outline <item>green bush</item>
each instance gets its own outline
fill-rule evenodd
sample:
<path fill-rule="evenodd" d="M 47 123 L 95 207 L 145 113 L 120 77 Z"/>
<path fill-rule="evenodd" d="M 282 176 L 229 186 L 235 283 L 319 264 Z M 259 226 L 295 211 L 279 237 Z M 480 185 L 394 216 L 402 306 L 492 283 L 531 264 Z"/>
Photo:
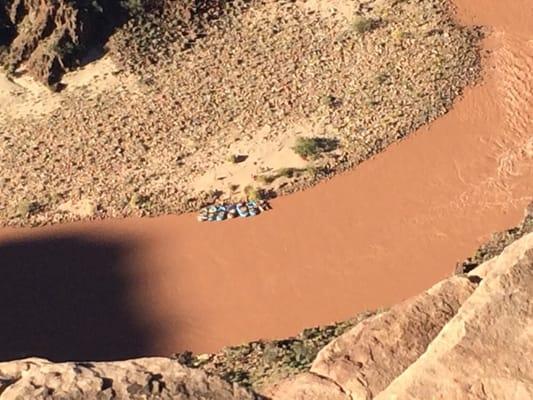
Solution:
<path fill-rule="evenodd" d="M 244 188 L 244 192 L 248 199 L 251 200 L 257 201 L 263 199 L 264 196 L 263 191 L 261 188 L 257 188 L 252 186 L 253 185 L 249 185 Z"/>
<path fill-rule="evenodd" d="M 296 141 L 293 151 L 304 159 L 317 158 L 321 153 L 326 152 L 332 151 L 338 147 L 338 141 L 335 139 L 319 138 L 299 137 Z"/>
<path fill-rule="evenodd" d="M 370 31 L 375 27 L 375 23 L 372 19 L 368 18 L 361 17 L 357 17 L 353 22 L 352 27 L 353 25 L 353 28 L 357 33 L 362 34 Z"/>

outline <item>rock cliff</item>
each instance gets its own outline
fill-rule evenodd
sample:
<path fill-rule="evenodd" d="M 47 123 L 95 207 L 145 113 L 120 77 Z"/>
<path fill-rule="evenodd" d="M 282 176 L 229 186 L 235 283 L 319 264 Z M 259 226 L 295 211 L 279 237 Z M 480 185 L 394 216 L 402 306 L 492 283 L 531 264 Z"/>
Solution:
<path fill-rule="evenodd" d="M 420 358 L 395 379 L 376 399 L 382 400 L 407 399 L 533 399 L 533 233 L 514 245 L 479 272 L 483 279 L 478 289 L 463 304 L 458 314 L 445 326 Z M 470 276 L 477 276 L 475 269 Z"/>
<path fill-rule="evenodd" d="M 258 397 L 245 389 L 210 376 L 201 371 L 184 367 L 176 361 L 164 358 L 149 358 L 107 363 L 63 363 L 55 364 L 42 359 L 33 358 L 0 364 L 0 398 L 4 400 L 35 399 L 96 399 L 100 400 L 123 399 L 182 399 L 252 400 Z"/>
<path fill-rule="evenodd" d="M 111 44 L 119 55 L 127 49 L 127 58 L 135 54 L 134 49 L 138 47 L 142 50 L 142 57 L 152 58 L 170 43 L 181 38 L 185 42 L 196 37 L 198 33 L 191 20 L 197 18 L 216 18 L 221 11 L 222 1 L 162 0 L 7 0 L 0 2 L 0 62 L 11 74 L 21 67 L 35 78 L 55 89 L 64 72 L 79 65 L 90 58 L 92 53 L 100 53 L 112 33 L 126 22 L 131 21 L 128 26 Z M 163 22 L 171 20 L 171 26 Z M 156 52 L 154 44 L 158 44 Z"/>
<path fill-rule="evenodd" d="M 317 356 L 311 368 L 312 378 L 307 375 L 300 375 L 279 383 L 265 392 L 275 400 L 362 399 L 390 400 L 395 399 L 533 399 L 533 232 L 509 245 L 502 254 L 484 263 L 467 274 L 453 277 L 439 283 L 424 293 L 392 308 L 387 312 L 365 320 L 326 346 Z"/>
<path fill-rule="evenodd" d="M 86 0 L 69 1 L 65 0 L 8 0 L 0 4 L 0 36 L 3 47 L 0 51 L 0 60 L 9 72 L 13 72 L 23 65 L 26 70 L 38 80 L 50 86 L 56 85 L 64 71 L 80 62 L 88 48 L 109 34 L 114 26 L 122 21 L 125 11 L 118 1 Z"/>

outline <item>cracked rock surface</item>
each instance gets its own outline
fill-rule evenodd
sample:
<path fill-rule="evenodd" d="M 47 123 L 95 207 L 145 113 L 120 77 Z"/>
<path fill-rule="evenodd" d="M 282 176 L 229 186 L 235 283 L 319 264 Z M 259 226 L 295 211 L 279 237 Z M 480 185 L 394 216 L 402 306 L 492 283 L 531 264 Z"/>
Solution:
<path fill-rule="evenodd" d="M 181 399 L 253 400 L 259 398 L 245 389 L 225 382 L 218 378 L 209 376 L 202 371 L 187 368 L 173 360 L 162 358 L 147 358 L 116 362 L 53 363 L 43 359 L 33 358 L 0 364 L 0 399 L 5 400 L 33 399 L 38 400 L 96 399 L 100 400 L 123 399 Z"/>

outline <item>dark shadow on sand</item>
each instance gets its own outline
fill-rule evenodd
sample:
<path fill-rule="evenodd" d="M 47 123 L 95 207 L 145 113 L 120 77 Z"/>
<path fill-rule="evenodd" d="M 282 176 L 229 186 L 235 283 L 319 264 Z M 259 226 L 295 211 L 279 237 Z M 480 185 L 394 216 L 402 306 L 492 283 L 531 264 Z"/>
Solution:
<path fill-rule="evenodd" d="M 126 267 L 122 261 L 128 250 L 124 246 L 108 242 L 103 243 L 77 237 L 52 238 L 0 243 L 0 361 L 34 356 L 47 358 L 56 361 L 94 361 L 131 358 L 146 355 L 148 351 L 149 334 L 136 319 L 128 304 L 129 291 L 124 276 Z"/>

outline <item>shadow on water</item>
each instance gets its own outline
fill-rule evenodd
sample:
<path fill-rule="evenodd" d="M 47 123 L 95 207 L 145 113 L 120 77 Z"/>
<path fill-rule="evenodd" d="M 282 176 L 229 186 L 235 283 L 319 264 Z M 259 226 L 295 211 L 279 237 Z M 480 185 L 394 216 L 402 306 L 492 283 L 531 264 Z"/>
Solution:
<path fill-rule="evenodd" d="M 131 295 L 124 274 L 124 259 L 128 249 L 121 245 L 107 241 L 103 243 L 73 236 L 50 239 L 40 239 L 0 243 L 0 361 L 33 356 L 48 358 L 55 361 L 104 360 L 132 358 L 147 354 L 149 334 L 137 319 L 128 305 L 128 300 Z"/>

